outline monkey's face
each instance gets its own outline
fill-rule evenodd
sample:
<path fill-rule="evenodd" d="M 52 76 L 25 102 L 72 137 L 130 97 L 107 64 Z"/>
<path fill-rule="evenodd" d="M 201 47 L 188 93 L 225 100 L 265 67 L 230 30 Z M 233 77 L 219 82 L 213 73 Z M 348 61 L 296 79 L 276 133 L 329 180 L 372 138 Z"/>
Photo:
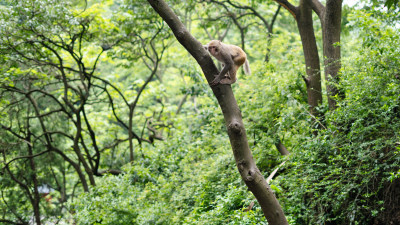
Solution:
<path fill-rule="evenodd" d="M 206 51 L 207 49 L 211 55 L 218 58 L 222 49 L 222 43 L 218 40 L 213 40 L 211 41 L 206 45 L 207 47 Z"/>
<path fill-rule="evenodd" d="M 208 47 L 208 51 L 209 51 L 211 55 L 215 56 L 219 54 L 219 50 L 218 46 L 213 45 L 209 45 Z"/>

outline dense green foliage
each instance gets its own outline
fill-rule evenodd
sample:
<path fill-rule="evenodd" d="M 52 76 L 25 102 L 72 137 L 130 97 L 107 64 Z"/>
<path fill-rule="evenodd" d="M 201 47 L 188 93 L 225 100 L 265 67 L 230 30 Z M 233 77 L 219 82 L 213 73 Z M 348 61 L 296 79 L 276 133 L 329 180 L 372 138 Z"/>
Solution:
<path fill-rule="evenodd" d="M 43 223 L 86 224 L 267 224 L 261 209 L 253 195 L 247 190 L 237 171 L 220 109 L 197 64 L 175 40 L 168 28 L 145 1 L 87 1 L 40 0 L 9 1 L 0 1 L 0 99 L 0 224 L 25 224 L 34 220 L 34 214 L 39 213 Z M 308 111 L 306 87 L 302 77 L 305 73 L 301 43 L 292 19 L 287 11 L 281 11 L 275 24 L 271 42 L 267 41 L 267 31 L 257 18 L 244 16 L 241 20 L 245 37 L 245 49 L 249 56 L 252 75 L 246 76 L 239 72 L 239 81 L 232 86 L 244 119 L 250 146 L 259 169 L 266 178 L 279 167 L 270 184 L 283 208 L 290 224 L 387 224 L 400 221 L 400 146 L 400 37 L 397 1 L 387 1 L 392 10 L 364 6 L 369 10 L 344 7 L 341 81 L 336 84 L 345 95 L 344 100 L 337 96 L 338 108 L 330 112 L 325 102 L 320 107 L 323 118 L 313 118 Z M 174 1 L 173 7 L 194 36 L 204 43 L 227 33 L 224 41 L 241 45 L 240 31 L 230 19 L 233 13 L 243 13 L 242 9 L 226 8 L 206 3 Z M 267 18 L 272 17 L 278 6 L 271 1 L 244 1 L 258 10 Z M 277 143 L 283 143 L 291 154 L 283 157 L 277 150 Z M 268 45 L 270 49 L 269 62 L 264 62 Z M 35 205 L 39 206 L 40 212 L 33 212 Z M 52 187 L 46 192 L 42 187 Z M 317 23 L 314 28 L 320 33 Z"/>
<path fill-rule="evenodd" d="M 301 154 L 293 154 L 291 159 L 290 176 L 285 176 L 284 187 L 289 192 L 285 193 L 290 203 L 288 210 L 299 216 L 296 220 L 298 224 L 319 224 L 330 221 L 334 224 L 371 224 L 381 212 L 387 210 L 391 211 L 385 216 L 395 215 L 398 211 L 398 202 L 393 195 L 386 195 L 394 189 L 398 189 L 399 166 L 400 152 L 398 147 L 400 124 L 399 98 L 400 94 L 399 63 L 399 33 L 378 20 L 371 18 L 371 14 L 360 12 L 353 17 L 356 27 L 360 28 L 359 35 L 363 38 L 361 50 L 354 57 L 345 61 L 340 87 L 345 91 L 346 99 L 340 102 L 340 108 L 326 115 L 327 129 L 321 132 L 319 136 L 308 141 L 300 147 Z"/>

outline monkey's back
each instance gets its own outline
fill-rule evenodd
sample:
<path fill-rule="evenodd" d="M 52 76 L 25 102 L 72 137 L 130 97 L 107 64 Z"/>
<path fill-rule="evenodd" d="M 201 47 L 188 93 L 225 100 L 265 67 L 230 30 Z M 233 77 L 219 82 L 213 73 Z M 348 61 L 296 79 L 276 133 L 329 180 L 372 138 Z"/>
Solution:
<path fill-rule="evenodd" d="M 245 52 L 239 47 L 235 45 L 230 45 L 229 43 L 228 47 L 229 46 L 231 50 L 231 54 L 232 58 L 234 61 L 236 65 L 240 66 L 244 64 L 245 62 L 247 57 Z"/>

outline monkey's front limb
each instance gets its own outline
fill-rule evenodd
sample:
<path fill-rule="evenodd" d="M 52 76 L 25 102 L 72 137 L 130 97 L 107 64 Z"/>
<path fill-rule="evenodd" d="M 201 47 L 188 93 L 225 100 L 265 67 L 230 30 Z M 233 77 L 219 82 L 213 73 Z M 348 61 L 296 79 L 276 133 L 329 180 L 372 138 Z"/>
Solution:
<path fill-rule="evenodd" d="M 217 75 L 214 79 L 210 84 L 210 86 L 214 86 L 218 84 L 219 84 L 219 83 L 221 79 L 218 75 Z"/>
<path fill-rule="evenodd" d="M 233 64 L 227 63 L 229 64 L 225 64 L 225 65 L 221 72 L 216 76 L 212 82 L 210 82 L 210 86 L 214 86 L 218 84 L 220 84 L 222 79 L 231 79 L 229 75 L 229 70 L 231 69 L 232 65 Z M 229 84 L 225 82 L 224 82 L 224 84 Z"/>

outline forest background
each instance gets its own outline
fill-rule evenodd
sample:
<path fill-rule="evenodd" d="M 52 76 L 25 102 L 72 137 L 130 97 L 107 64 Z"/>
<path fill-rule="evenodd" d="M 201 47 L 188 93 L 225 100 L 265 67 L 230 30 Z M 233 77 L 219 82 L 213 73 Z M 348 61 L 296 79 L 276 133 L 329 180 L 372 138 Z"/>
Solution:
<path fill-rule="evenodd" d="M 254 0 L 244 1 L 220 0 L 166 1 L 120 0 L 18 0 L 0 0 L 0 188 L 0 224 L 400 224 L 400 218 L 400 70 L 400 17 L 398 0 L 365 0 L 349 5 L 330 0 L 268 1 Z M 232 85 L 218 85 L 211 88 L 208 83 L 221 64 L 214 63 L 199 43 L 205 44 L 214 39 L 240 46 L 247 54 L 253 74 L 246 76 L 240 68 L 238 81 Z"/>

